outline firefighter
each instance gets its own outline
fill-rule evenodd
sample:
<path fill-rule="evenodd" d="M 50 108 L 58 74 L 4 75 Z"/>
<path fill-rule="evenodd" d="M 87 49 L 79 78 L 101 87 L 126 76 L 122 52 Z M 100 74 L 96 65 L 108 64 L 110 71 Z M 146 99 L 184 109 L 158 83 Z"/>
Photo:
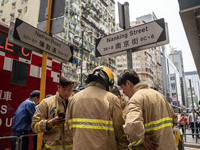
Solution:
<path fill-rule="evenodd" d="M 122 110 L 122 115 L 125 120 L 125 118 L 127 108 L 127 104 L 126 100 L 122 98 L 121 94 L 117 86 L 114 86 L 111 92 L 115 95 L 120 99 L 120 102 Z"/>
<path fill-rule="evenodd" d="M 119 101 L 118 97 L 110 92 L 114 83 L 114 76 L 111 70 L 107 67 L 103 66 L 99 66 L 92 71 L 86 78 L 87 88 L 79 92 L 73 96 L 69 103 L 66 115 L 66 121 L 68 122 L 68 126 L 70 130 L 73 134 L 71 138 L 73 139 L 73 149 L 76 150 L 117 150 L 118 144 L 120 144 L 120 140 L 123 135 L 123 127 L 124 121 L 122 117 L 122 112 Z"/>
<path fill-rule="evenodd" d="M 177 121 L 177 117 L 174 113 L 172 108 L 164 96 L 159 92 L 148 87 L 149 86 L 145 82 L 141 82 L 136 72 L 133 69 L 123 70 L 118 79 L 118 85 L 123 89 L 123 93 L 131 99 L 128 103 L 128 111 L 126 117 L 125 125 L 124 130 L 127 135 L 128 135 L 128 139 L 130 143 L 129 148 L 137 150 L 141 150 L 145 149 L 149 150 L 153 149 L 160 150 L 167 150 L 165 149 L 173 150 L 177 150 L 175 139 L 173 133 L 173 126 L 175 126 Z"/>
<path fill-rule="evenodd" d="M 43 132 L 43 149 L 62 149 L 68 150 L 72 149 L 72 146 L 70 140 L 68 139 L 69 133 L 66 129 L 65 126 L 65 114 L 68 102 L 68 100 L 73 90 L 73 82 L 69 79 L 61 75 L 60 79 L 57 92 L 56 95 L 46 98 L 39 104 L 37 109 L 33 117 L 32 122 L 32 129 L 35 133 L 39 133 Z"/>

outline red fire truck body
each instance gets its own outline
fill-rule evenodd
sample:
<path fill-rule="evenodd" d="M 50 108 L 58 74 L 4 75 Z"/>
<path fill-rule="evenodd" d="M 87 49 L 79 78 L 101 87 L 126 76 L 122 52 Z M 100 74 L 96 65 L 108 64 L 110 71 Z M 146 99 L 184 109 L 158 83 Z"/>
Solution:
<path fill-rule="evenodd" d="M 8 32 L 9 28 L 5 26 L 0 24 L 0 130 L 0 137 L 10 136 L 12 132 L 12 127 L 13 117 L 15 112 L 20 104 L 29 97 L 29 94 L 34 90 L 39 90 L 40 88 L 41 73 L 42 59 L 42 55 L 40 54 L 11 43 L 8 40 Z M 51 58 L 48 58 L 47 63 L 46 87 L 46 94 L 55 94 L 57 90 L 58 81 L 61 73 L 61 63 Z M 0 140 L 0 149 L 9 149 L 10 145 L 9 140 Z"/>

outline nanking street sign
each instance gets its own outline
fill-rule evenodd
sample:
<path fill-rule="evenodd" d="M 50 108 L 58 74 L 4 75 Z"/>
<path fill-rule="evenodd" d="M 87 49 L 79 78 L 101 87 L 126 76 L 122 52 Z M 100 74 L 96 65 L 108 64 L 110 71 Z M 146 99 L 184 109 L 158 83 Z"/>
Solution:
<path fill-rule="evenodd" d="M 72 56 L 72 52 L 69 46 L 61 42 L 45 33 L 21 20 L 17 18 L 16 19 L 13 37 L 18 40 L 23 42 L 31 46 L 47 52 L 57 57 L 66 61 L 69 61 Z"/>
<path fill-rule="evenodd" d="M 103 56 L 116 53 L 119 52 L 129 49 L 134 48 L 138 49 L 137 48 L 151 44 L 163 41 L 167 40 L 166 39 L 165 24 L 164 19 L 160 19 L 149 23 L 138 26 L 119 32 L 113 34 L 96 40 L 96 57 Z"/>

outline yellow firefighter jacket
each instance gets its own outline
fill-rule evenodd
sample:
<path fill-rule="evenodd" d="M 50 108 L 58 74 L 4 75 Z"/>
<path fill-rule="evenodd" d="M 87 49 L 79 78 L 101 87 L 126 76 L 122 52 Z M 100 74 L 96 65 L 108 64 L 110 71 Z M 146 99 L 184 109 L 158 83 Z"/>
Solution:
<path fill-rule="evenodd" d="M 65 150 L 71 150 L 72 148 L 72 146 L 69 137 L 69 132 L 66 127 L 65 129 L 66 124 L 62 124 L 54 126 L 52 124 L 51 119 L 55 117 L 60 113 L 65 113 L 66 111 L 66 101 L 60 97 L 58 92 L 57 91 L 56 95 L 50 97 L 43 100 L 42 101 L 37 108 L 32 120 L 32 129 L 35 133 L 39 133 L 43 132 L 43 136 L 44 144 L 45 148 L 52 149 L 65 148 Z M 46 127 L 50 128 L 50 130 L 46 130 L 48 129 Z"/>
<path fill-rule="evenodd" d="M 111 93 L 105 90 L 105 88 L 99 83 L 95 82 L 91 82 L 86 89 L 79 92 L 73 96 L 68 105 L 66 116 L 66 121 L 68 122 L 67 126 L 71 129 L 70 132 L 73 132 L 73 136 L 71 137 L 73 140 L 73 150 L 117 150 L 120 139 L 124 134 L 122 125 L 125 123 L 122 117 L 122 112 L 120 104 L 118 97 Z"/>
<path fill-rule="evenodd" d="M 173 133 L 173 125 L 175 125 L 177 121 L 177 117 L 174 113 L 172 108 L 163 95 L 157 91 L 150 89 L 146 83 L 141 82 L 137 84 L 136 84 L 130 92 L 128 96 L 130 98 L 131 98 L 128 104 L 128 111 L 126 117 L 125 126 L 124 130 L 128 137 L 130 144 L 129 146 L 137 150 L 141 150 L 145 149 L 143 145 L 144 139 L 145 139 L 145 135 L 150 135 L 155 134 L 153 141 L 159 143 L 159 150 L 176 150 L 176 144 L 175 139 Z"/>

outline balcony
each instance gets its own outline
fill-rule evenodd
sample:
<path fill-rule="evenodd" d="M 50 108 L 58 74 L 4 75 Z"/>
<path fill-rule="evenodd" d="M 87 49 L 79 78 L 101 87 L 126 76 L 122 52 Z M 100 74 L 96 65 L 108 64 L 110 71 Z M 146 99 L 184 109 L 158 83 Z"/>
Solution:
<path fill-rule="evenodd" d="M 107 0 L 100 0 L 104 6 L 105 4 L 106 8 L 108 5 L 106 1 Z"/>
<path fill-rule="evenodd" d="M 94 14 L 91 14 L 91 16 L 94 20 L 95 18 L 95 21 L 99 22 L 99 18 L 100 19 L 98 15 Z"/>

